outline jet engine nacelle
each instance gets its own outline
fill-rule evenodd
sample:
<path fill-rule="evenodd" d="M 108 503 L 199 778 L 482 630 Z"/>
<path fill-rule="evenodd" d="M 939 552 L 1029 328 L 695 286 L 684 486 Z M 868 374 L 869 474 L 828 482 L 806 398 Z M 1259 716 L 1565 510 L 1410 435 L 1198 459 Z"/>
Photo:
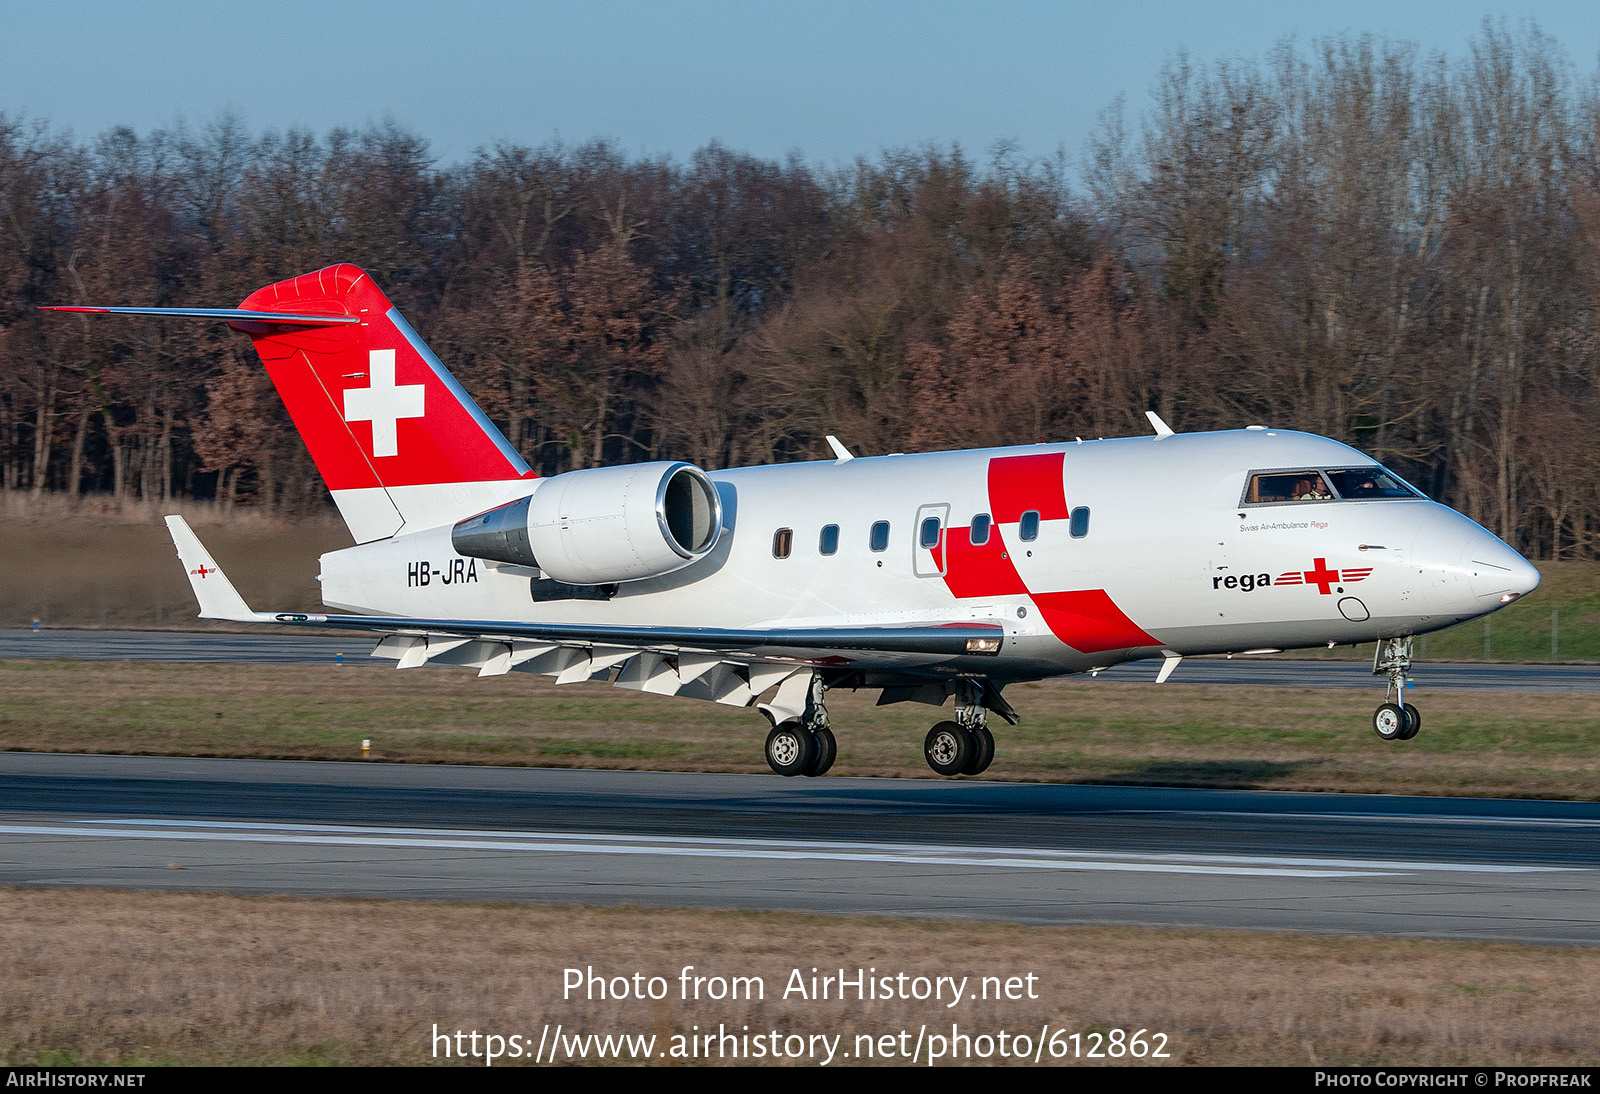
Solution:
<path fill-rule="evenodd" d="M 540 482 L 532 495 L 458 522 L 452 530 L 452 545 L 458 554 L 538 568 L 548 577 L 572 585 L 599 585 L 651 578 L 678 570 L 711 552 L 719 539 L 722 521 L 721 501 L 714 485 L 704 471 L 682 462 L 656 462 L 566 472 Z"/>

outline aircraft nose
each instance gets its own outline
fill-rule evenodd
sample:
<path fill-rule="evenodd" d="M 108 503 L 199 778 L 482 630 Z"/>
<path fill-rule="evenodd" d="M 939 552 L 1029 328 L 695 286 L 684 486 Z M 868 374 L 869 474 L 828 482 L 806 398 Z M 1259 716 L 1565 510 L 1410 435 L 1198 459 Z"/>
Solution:
<path fill-rule="evenodd" d="M 1507 544 L 1475 522 L 1443 506 L 1435 506 L 1419 524 L 1410 557 L 1416 569 L 1425 600 L 1437 614 L 1469 618 L 1490 612 L 1532 591 L 1541 582 L 1539 572 Z"/>
<path fill-rule="evenodd" d="M 1485 531 L 1470 544 L 1465 556 L 1465 563 L 1470 572 L 1469 582 L 1473 592 L 1486 607 L 1499 607 L 1531 592 L 1540 584 L 1541 575 L 1529 562 L 1502 540 Z"/>

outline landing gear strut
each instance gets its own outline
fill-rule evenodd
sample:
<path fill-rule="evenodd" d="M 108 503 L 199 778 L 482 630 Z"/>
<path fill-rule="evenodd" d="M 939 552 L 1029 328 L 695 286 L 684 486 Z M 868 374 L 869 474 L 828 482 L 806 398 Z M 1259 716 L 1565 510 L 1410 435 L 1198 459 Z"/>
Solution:
<path fill-rule="evenodd" d="M 1404 702 L 1404 690 L 1408 682 L 1414 640 L 1412 636 L 1381 639 L 1375 653 L 1373 675 L 1387 675 L 1386 701 L 1376 709 L 1373 717 L 1374 731 L 1383 741 L 1408 740 L 1415 737 L 1420 728 L 1421 717 L 1416 707 Z"/>
<path fill-rule="evenodd" d="M 823 698 L 826 689 L 819 674 L 813 674 L 809 684 L 804 712 L 797 718 L 791 718 L 774 724 L 767 737 L 765 748 L 766 759 L 774 772 L 784 776 L 820 776 L 830 769 L 837 757 L 837 743 L 829 725 Z"/>
<path fill-rule="evenodd" d="M 977 775 L 986 770 L 994 758 L 995 748 L 994 739 L 986 724 L 986 711 L 982 703 L 982 685 L 976 681 L 961 680 L 956 695 L 956 717 L 954 721 L 942 721 L 932 728 L 925 739 L 925 757 L 931 769 L 941 775 L 951 776 L 960 774 Z"/>

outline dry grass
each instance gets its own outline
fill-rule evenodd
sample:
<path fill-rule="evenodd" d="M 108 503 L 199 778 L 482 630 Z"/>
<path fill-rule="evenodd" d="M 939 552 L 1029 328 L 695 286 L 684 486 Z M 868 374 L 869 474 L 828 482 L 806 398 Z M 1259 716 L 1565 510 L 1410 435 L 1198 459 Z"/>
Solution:
<path fill-rule="evenodd" d="M 406 672 L 370 665 L 213 665 L 0 661 L 0 749 L 328 759 L 358 759 L 362 738 L 373 739 L 378 760 L 735 772 L 766 771 L 760 748 L 766 723 L 753 712 L 587 684 L 563 687 L 525 673 L 479 680 L 470 670 L 435 668 Z M 1375 696 L 1359 690 L 1132 683 L 1080 679 L 1014 687 L 1007 696 L 1025 715 L 1021 727 L 995 726 L 999 753 L 989 777 L 1018 780 L 1594 799 L 1600 786 L 1600 695 L 1433 691 L 1424 698 L 1424 732 L 1411 743 L 1381 743 L 1368 727 Z M 931 777 L 920 752 L 923 735 L 940 713 L 916 703 L 877 709 L 871 693 L 834 692 L 829 703 L 841 748 L 834 774 Z M 350 649 L 351 659 L 365 658 L 365 644 Z"/>
<path fill-rule="evenodd" d="M 527 1035 L 560 1021 L 568 1032 L 685 1034 L 722 1023 L 762 1030 L 853 1036 L 959 1025 L 967 1032 L 1139 1029 L 1167 1032 L 1175 1064 L 1595 1064 L 1594 1014 L 1600 1005 L 1600 952 L 1503 944 L 1331 938 L 1187 930 L 1019 927 L 792 915 L 81 891 L 1 890 L 0 1063 L 429 1063 L 432 1027 Z M 790 970 L 813 968 L 974 977 L 1036 974 L 1038 1000 L 970 1002 L 948 1011 L 934 1002 L 782 1000 Z M 562 969 L 591 965 L 605 974 L 668 977 L 674 992 L 667 1002 L 562 1000 Z M 685 964 L 709 974 L 763 976 L 765 1001 L 685 1003 L 677 998 L 677 973 Z"/>
<path fill-rule="evenodd" d="M 182 513 L 226 566 L 243 595 L 257 605 L 299 609 L 319 607 L 318 554 L 352 545 L 343 524 L 332 514 L 294 521 L 246 509 L 227 509 L 196 502 L 153 503 L 130 501 L 119 505 L 101 496 L 74 500 L 48 495 L 38 500 L 17 492 L 0 492 L 0 521 L 6 532 L 6 572 L 0 583 L 0 626 L 25 626 L 37 617 L 47 626 L 108 627 L 177 627 L 187 630 L 226 629 L 197 620 L 194 598 L 161 517 L 167 513 Z"/>

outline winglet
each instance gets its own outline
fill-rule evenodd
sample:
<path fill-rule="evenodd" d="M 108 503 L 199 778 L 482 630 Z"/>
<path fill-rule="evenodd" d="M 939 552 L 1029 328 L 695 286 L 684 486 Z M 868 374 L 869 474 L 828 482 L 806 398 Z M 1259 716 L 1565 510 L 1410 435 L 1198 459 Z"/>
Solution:
<path fill-rule="evenodd" d="M 277 621 L 273 614 L 252 612 L 231 582 L 221 570 L 182 516 L 170 515 L 165 521 L 200 607 L 200 618 L 218 619 L 242 622 Z"/>
<path fill-rule="evenodd" d="M 1158 438 L 1170 436 L 1174 435 L 1174 431 L 1154 410 L 1146 410 L 1146 415 L 1151 424 L 1154 428 Z"/>
<path fill-rule="evenodd" d="M 827 435 L 825 439 L 836 457 L 836 462 L 841 463 L 850 460 L 854 458 L 853 454 L 833 435 Z"/>

